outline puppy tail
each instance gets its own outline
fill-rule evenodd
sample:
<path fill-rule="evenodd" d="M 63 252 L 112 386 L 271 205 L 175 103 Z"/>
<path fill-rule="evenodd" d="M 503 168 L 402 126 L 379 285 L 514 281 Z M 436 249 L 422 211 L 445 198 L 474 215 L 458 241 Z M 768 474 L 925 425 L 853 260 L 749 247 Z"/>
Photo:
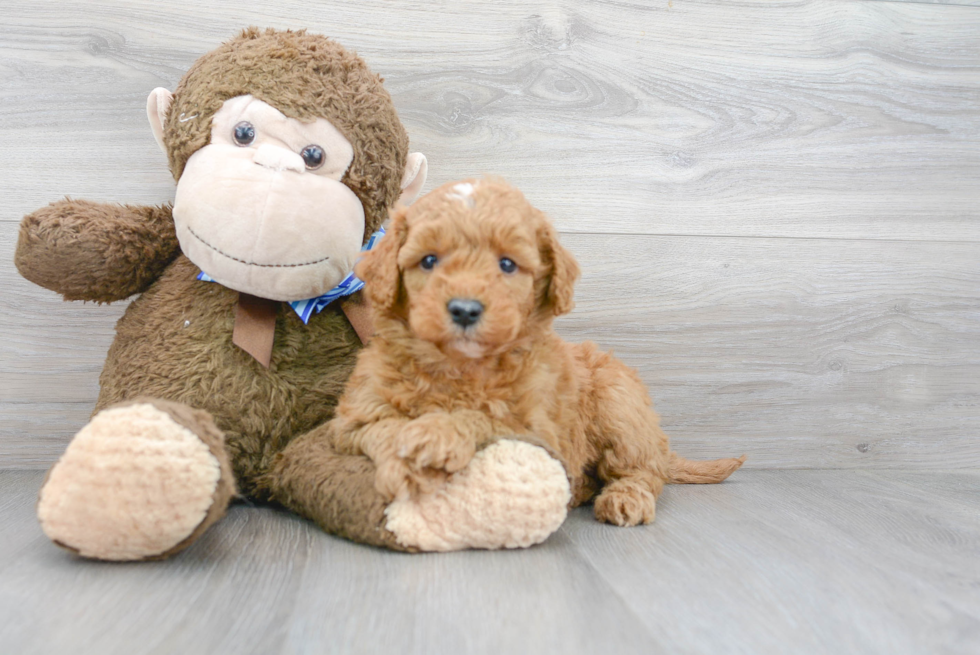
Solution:
<path fill-rule="evenodd" d="M 746 458 L 744 455 L 737 458 L 729 458 L 706 461 L 688 460 L 671 451 L 668 469 L 668 483 L 675 484 L 708 484 L 721 482 L 743 465 Z"/>

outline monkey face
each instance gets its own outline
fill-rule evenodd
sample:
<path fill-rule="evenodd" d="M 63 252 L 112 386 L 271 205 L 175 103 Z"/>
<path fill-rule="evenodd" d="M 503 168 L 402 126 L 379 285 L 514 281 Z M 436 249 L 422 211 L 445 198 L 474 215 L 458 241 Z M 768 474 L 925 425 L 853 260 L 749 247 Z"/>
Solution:
<path fill-rule="evenodd" d="M 364 239 L 365 211 L 358 197 L 341 181 L 353 160 L 354 151 L 350 142 L 326 119 L 304 122 L 288 117 L 270 105 L 249 95 L 228 99 L 213 117 L 210 142 L 190 156 L 178 183 L 173 213 L 177 234 L 183 253 L 216 281 L 232 289 L 275 300 L 297 300 L 320 295 L 337 285 L 352 269 Z"/>
<path fill-rule="evenodd" d="M 358 56 L 325 36 L 298 31 L 249 28 L 199 59 L 182 78 L 175 92 L 156 87 L 147 98 L 147 115 L 156 142 L 163 149 L 178 185 L 173 213 L 177 235 L 184 254 L 216 280 L 229 288 L 274 300 L 294 300 L 314 297 L 332 288 L 350 272 L 362 246 L 387 217 L 395 202 L 411 203 L 426 182 L 427 162 L 421 153 L 408 153 L 408 137 L 382 81 Z"/>

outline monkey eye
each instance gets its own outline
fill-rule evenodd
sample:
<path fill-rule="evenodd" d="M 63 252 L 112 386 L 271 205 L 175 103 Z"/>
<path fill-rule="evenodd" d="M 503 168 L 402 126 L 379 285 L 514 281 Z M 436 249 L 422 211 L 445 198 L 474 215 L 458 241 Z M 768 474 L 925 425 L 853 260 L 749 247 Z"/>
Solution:
<path fill-rule="evenodd" d="M 309 145 L 302 150 L 300 154 L 304 161 L 307 169 L 315 169 L 320 167 L 324 162 L 325 157 L 323 149 L 317 145 Z"/>
<path fill-rule="evenodd" d="M 502 271 L 507 274 L 512 273 L 517 270 L 517 264 L 511 259 L 506 257 L 502 257 L 499 261 L 499 266 Z"/>
<path fill-rule="evenodd" d="M 427 270 L 432 270 L 438 260 L 437 256 L 433 254 L 429 254 L 422 258 L 419 264 L 422 269 Z"/>
<path fill-rule="evenodd" d="M 242 121 L 235 126 L 233 132 L 233 137 L 236 143 L 241 146 L 246 146 L 252 143 L 255 138 L 255 129 L 253 125 L 246 121 Z"/>

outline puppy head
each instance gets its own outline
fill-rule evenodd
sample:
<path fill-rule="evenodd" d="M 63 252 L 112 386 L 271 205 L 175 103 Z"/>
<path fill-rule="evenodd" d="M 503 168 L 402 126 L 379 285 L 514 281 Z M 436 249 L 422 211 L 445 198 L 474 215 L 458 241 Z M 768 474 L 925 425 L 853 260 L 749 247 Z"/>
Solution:
<path fill-rule="evenodd" d="M 570 254 L 557 242 L 557 233 L 543 213 L 531 206 L 519 191 L 498 180 L 469 180 L 447 184 L 433 191 L 408 208 L 401 207 L 393 213 L 386 237 L 358 263 L 356 274 L 363 279 L 379 325 L 391 320 L 406 326 L 414 337 L 430 342 L 445 353 L 474 359 L 505 351 L 517 341 L 549 327 L 553 317 L 570 311 L 578 266 Z"/>

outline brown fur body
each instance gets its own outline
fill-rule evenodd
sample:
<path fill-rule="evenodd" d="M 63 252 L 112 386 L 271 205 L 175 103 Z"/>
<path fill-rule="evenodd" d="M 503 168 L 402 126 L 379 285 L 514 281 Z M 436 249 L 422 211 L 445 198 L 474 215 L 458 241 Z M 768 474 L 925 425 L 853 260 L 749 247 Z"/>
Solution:
<path fill-rule="evenodd" d="M 231 342 L 238 293 L 218 284 L 195 280 L 199 269 L 180 253 L 170 206 L 135 207 L 65 199 L 24 217 L 14 260 L 23 277 L 63 295 L 66 300 L 118 301 L 140 293 L 120 320 L 100 379 L 101 389 L 95 411 L 140 397 L 177 414 L 205 411 L 224 435 L 220 464 L 234 472 L 233 486 L 252 498 L 274 500 L 311 519 L 326 530 L 372 544 L 402 549 L 382 526 L 387 501 L 373 490 L 374 468 L 367 458 L 336 455 L 316 430 L 330 419 L 362 344 L 336 301 L 304 324 L 286 304 L 279 306 L 271 364 L 267 369 Z M 226 99 L 247 93 L 273 104 L 288 117 L 303 120 L 327 117 L 355 147 L 354 159 L 342 180 L 363 202 L 366 240 L 380 225 L 399 196 L 409 139 L 380 80 L 359 57 L 327 38 L 298 32 L 264 32 L 251 28 L 196 61 L 177 88 L 165 124 L 164 136 L 171 169 L 178 183 L 188 157 L 208 143 L 212 117 Z M 224 495 L 209 514 L 208 525 L 223 514 L 230 494 Z"/>
<path fill-rule="evenodd" d="M 100 380 L 101 390 L 95 411 L 138 395 L 168 399 L 208 411 L 223 431 L 240 488 L 252 497 L 262 497 L 268 492 L 258 484 L 259 477 L 268 472 L 276 454 L 282 451 L 294 437 L 305 433 L 330 418 L 362 344 L 337 303 L 303 323 L 285 303 L 281 305 L 277 316 L 275 346 L 268 370 L 231 341 L 237 293 L 222 286 L 196 281 L 197 267 L 180 255 L 151 287 L 132 303 L 116 326 L 117 336 L 109 351 Z"/>
<path fill-rule="evenodd" d="M 25 276 L 69 297 L 109 302 L 142 292 L 117 323 L 116 334 L 100 378 L 100 395 L 93 414 L 111 405 L 140 396 L 173 401 L 208 411 L 223 432 L 240 488 L 251 495 L 263 495 L 257 478 L 268 471 L 273 459 L 295 437 L 329 420 L 362 344 L 337 303 L 314 315 L 306 326 L 286 304 L 280 305 L 272 363 L 268 370 L 231 342 L 238 293 L 220 285 L 197 281 L 198 268 L 179 253 L 168 208 L 123 208 L 69 200 L 33 213 L 23 222 L 16 262 Z M 69 273 L 46 258 L 51 255 L 72 263 Z M 135 235 L 130 243 L 121 237 Z"/>
<path fill-rule="evenodd" d="M 362 344 L 337 303 L 326 308 L 304 325 L 286 304 L 279 309 L 272 362 L 268 370 L 231 342 L 237 293 L 220 285 L 196 280 L 198 268 L 179 253 L 168 208 L 138 208 L 65 200 L 32 213 L 22 222 L 16 257 L 17 267 L 26 278 L 63 294 L 66 298 L 111 302 L 141 292 L 119 320 L 100 380 L 100 395 L 92 414 L 113 405 L 139 398 L 180 404 L 184 411 L 205 410 L 225 436 L 221 464 L 230 466 L 240 492 L 258 500 L 275 500 L 320 524 L 324 529 L 359 541 L 401 549 L 389 533 L 381 528 L 386 500 L 373 490 L 374 468 L 367 458 L 337 456 L 314 429 L 330 419 Z M 229 496 L 223 496 L 208 524 L 222 515 Z"/>
<path fill-rule="evenodd" d="M 515 190 L 500 182 L 446 184 L 395 216 L 385 239 L 357 267 L 375 307 L 376 336 L 362 354 L 329 428 L 334 447 L 340 452 L 369 455 L 378 466 L 377 488 L 388 498 L 425 491 L 466 464 L 481 444 L 503 435 L 541 439 L 561 455 L 572 482 L 574 506 L 594 499 L 597 518 L 623 526 L 649 522 L 654 518 L 655 500 L 666 482 L 719 482 L 741 465 L 741 458 L 695 463 L 673 455 L 641 380 L 633 370 L 591 343 L 568 344 L 552 331 L 553 316 L 571 310 L 572 287 L 579 271 L 573 257 L 561 247 L 549 222 Z M 449 301 L 459 298 L 479 300 L 484 311 L 477 324 L 460 328 L 449 315 Z M 502 257 L 517 262 L 516 272 L 501 271 Z M 438 262 L 428 270 L 420 263 L 428 254 Z"/>

